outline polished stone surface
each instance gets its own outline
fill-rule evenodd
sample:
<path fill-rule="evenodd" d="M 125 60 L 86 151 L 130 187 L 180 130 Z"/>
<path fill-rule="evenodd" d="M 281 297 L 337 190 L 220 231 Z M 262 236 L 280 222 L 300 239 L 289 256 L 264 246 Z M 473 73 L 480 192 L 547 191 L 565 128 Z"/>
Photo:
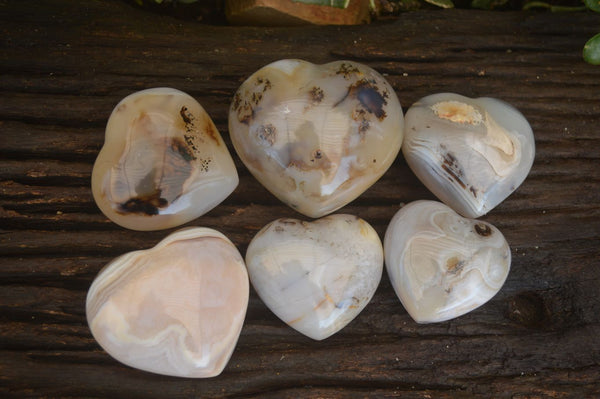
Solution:
<path fill-rule="evenodd" d="M 183 377 L 211 377 L 220 374 L 227 363 L 235 347 L 243 324 L 249 298 L 249 281 L 243 259 L 233 244 L 222 233 L 206 228 L 190 228 L 175 232 L 150 249 L 127 253 L 108 264 L 95 279 L 88 292 L 86 306 L 87 319 L 93 336 L 106 352 L 119 361 L 132 367 L 160 374 Z"/>
<path fill-rule="evenodd" d="M 380 178 L 390 166 L 398 154 L 403 138 L 403 112 L 394 90 L 380 74 L 365 65 L 350 61 L 338 61 L 322 65 L 316 65 L 305 61 L 288 59 L 275 62 L 262 68 L 249 77 L 236 92 L 229 113 L 229 129 L 232 141 L 239 156 L 251 173 L 272 193 L 289 206 L 306 216 L 317 218 L 333 212 L 355 199 Z"/>
<path fill-rule="evenodd" d="M 422 200 L 410 203 L 401 208 L 392 219 L 386 231 L 384 242 L 386 268 L 395 291 L 407 311 L 416 322 L 423 323 L 440 322 L 460 316 L 482 305 L 493 297 L 502 287 L 509 272 L 511 260 L 510 248 L 500 231 L 491 224 L 473 219 L 464 218 L 445 205 L 439 202 Z"/>
<path fill-rule="evenodd" d="M 423 97 L 406 112 L 405 135 L 402 150 L 407 163 L 423 184 L 442 201 L 462 215 L 468 217 L 478 217 L 487 213 L 509 196 L 526 178 L 533 164 L 535 149 L 533 132 L 528 122 L 520 112 L 510 105 L 500 100 L 486 97 L 474 99 L 451 93 L 442 93 Z"/>
<path fill-rule="evenodd" d="M 305 335 L 316 340 L 325 339 L 340 330 L 358 315 L 371 299 L 380 281 L 383 267 L 383 251 L 380 239 L 375 231 L 367 222 L 353 215 L 334 214 L 312 222 L 307 222 L 294 219 L 278 219 L 265 226 L 252 240 L 247 250 L 246 261 L 252 285 L 265 304 L 282 320 L 290 326 Z"/>
<path fill-rule="evenodd" d="M 178 90 L 169 88 L 155 88 L 137 92 L 126 97 L 113 110 L 106 127 L 105 142 L 95 162 L 92 177 L 92 191 L 97 205 L 106 216 L 114 222 L 126 228 L 137 230 L 154 230 L 170 228 L 186 223 L 206 213 L 225 199 L 234 190 L 238 183 L 237 171 L 225 144 L 211 119 L 199 103 L 190 96 Z"/>

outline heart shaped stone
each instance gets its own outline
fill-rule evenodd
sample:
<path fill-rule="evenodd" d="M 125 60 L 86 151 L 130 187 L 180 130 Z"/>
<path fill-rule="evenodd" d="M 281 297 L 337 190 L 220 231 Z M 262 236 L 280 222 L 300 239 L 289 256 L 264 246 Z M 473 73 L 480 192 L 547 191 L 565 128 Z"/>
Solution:
<path fill-rule="evenodd" d="M 151 249 L 132 252 L 115 259 L 101 271 L 92 284 L 87 295 L 86 310 L 88 323 L 95 340 L 115 359 L 132 367 L 160 374 L 183 377 L 211 377 L 220 374 L 232 354 L 240 333 L 248 304 L 249 282 L 243 259 L 233 244 L 222 233 L 206 228 L 191 228 L 174 232 Z"/>
<path fill-rule="evenodd" d="M 371 68 L 351 61 L 340 61 L 319 65 L 299 60 L 280 60 L 262 68 L 249 77 L 240 87 L 234 97 L 229 111 L 229 131 L 234 146 L 241 160 L 260 183 L 281 200 L 302 214 L 316 218 L 333 212 L 356 198 L 381 177 L 390 166 L 399 152 L 403 135 L 403 116 L 400 104 L 393 89 L 383 77 Z"/>
<path fill-rule="evenodd" d="M 199 217 L 219 204 L 234 190 L 238 183 L 238 175 L 232 159 L 218 131 L 209 116 L 198 102 L 190 96 L 178 90 L 169 88 L 155 88 L 141 91 L 125 97 L 113 110 L 106 127 L 105 141 L 94 165 L 92 176 L 92 192 L 99 209 L 112 221 L 124 227 L 135 230 L 155 230 L 175 227 Z"/>
<path fill-rule="evenodd" d="M 498 229 L 488 223 L 462 217 L 444 204 L 434 201 L 415 201 L 401 208 L 392 219 L 386 232 L 384 241 L 385 257 L 387 271 L 397 295 L 411 317 L 418 323 L 428 323 L 444 321 L 460 316 L 482 305 L 490 299 L 499 291 L 507 277 L 510 268 L 511 256 L 510 249 L 505 239 Z"/>
<path fill-rule="evenodd" d="M 372 298 L 381 278 L 383 266 L 383 251 L 380 239 L 374 229 L 366 221 L 351 215 L 335 214 L 309 223 L 294 219 L 280 219 L 273 221 L 256 234 L 247 249 L 246 260 L 250 279 L 256 291 L 265 304 L 282 320 L 294 329 L 315 340 L 325 339 L 340 330 L 356 317 Z"/>
<path fill-rule="evenodd" d="M 524 181 L 532 166 L 535 152 L 534 138 L 531 127 L 522 114 L 509 104 L 493 98 L 471 99 L 454 93 L 441 93 L 422 98 L 407 111 L 405 125 L 405 136 L 402 150 L 407 163 L 424 185 L 443 202 L 464 216 L 475 218 L 485 214 L 502 202 Z"/>

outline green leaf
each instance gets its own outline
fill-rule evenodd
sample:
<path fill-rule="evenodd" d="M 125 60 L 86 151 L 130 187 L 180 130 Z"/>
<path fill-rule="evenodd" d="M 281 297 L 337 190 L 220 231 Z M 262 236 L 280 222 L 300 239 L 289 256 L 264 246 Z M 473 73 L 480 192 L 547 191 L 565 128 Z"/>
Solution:
<path fill-rule="evenodd" d="M 489 10 L 505 5 L 509 1 L 507 0 L 472 0 L 471 5 L 472 8 L 476 8 L 480 9 Z"/>
<path fill-rule="evenodd" d="M 454 8 L 454 2 L 453 4 L 452 0 L 424 0 L 428 3 L 437 6 L 441 8 Z"/>
<path fill-rule="evenodd" d="M 350 0 L 293 0 L 291 1 L 298 2 L 308 4 L 316 5 L 327 6 L 338 8 L 342 8 L 343 9 L 348 7 Z"/>
<path fill-rule="evenodd" d="M 594 11 L 596 12 L 600 12 L 600 0 L 584 0 L 585 4 L 589 9 Z"/>
<path fill-rule="evenodd" d="M 535 8 L 543 8 L 548 9 L 552 12 L 577 12 L 586 10 L 586 6 L 567 6 L 553 5 L 545 2 L 539 1 L 531 1 L 522 6 L 522 10 L 529 10 Z"/>
<path fill-rule="evenodd" d="M 583 49 L 583 57 L 585 61 L 593 65 L 600 65 L 600 33 L 598 33 L 589 40 L 585 45 Z"/>
<path fill-rule="evenodd" d="M 539 1 L 531 1 L 523 5 L 522 9 L 525 10 L 529 10 L 533 8 L 544 8 L 548 9 L 552 6 L 550 4 L 545 2 Z"/>

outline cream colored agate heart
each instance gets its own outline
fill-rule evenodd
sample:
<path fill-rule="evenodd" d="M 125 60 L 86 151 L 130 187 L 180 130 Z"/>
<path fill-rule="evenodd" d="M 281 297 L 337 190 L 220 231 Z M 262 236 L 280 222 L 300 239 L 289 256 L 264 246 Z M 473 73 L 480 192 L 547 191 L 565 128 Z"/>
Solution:
<path fill-rule="evenodd" d="M 256 234 L 247 249 L 246 260 L 251 282 L 263 302 L 282 320 L 294 329 L 315 340 L 325 339 L 340 330 L 356 317 L 372 298 L 381 278 L 383 266 L 383 251 L 380 239 L 374 229 L 366 221 L 351 215 L 335 214 L 310 223 L 294 219 L 280 219 L 273 221 Z"/>
<path fill-rule="evenodd" d="M 409 166 L 426 187 L 442 201 L 459 213 L 468 217 L 478 217 L 485 214 L 502 202 L 524 181 L 530 170 L 534 160 L 535 146 L 532 130 L 528 122 L 520 112 L 505 102 L 491 98 L 471 99 L 454 93 L 442 93 L 424 97 L 412 106 L 406 114 L 403 154 Z"/>
<path fill-rule="evenodd" d="M 89 289 L 86 305 L 88 323 L 95 340 L 115 359 L 132 367 L 160 374 L 183 377 L 211 377 L 220 374 L 232 354 L 240 333 L 248 304 L 249 282 L 243 259 L 233 244 L 222 233 L 206 228 L 190 228 L 174 232 L 151 249 L 127 253 L 109 263 L 98 275 Z"/>
<path fill-rule="evenodd" d="M 418 323 L 427 323 L 445 321 L 465 314 L 487 302 L 499 291 L 507 277 L 510 268 L 511 256 L 509 247 L 505 239 L 498 229 L 488 223 L 462 217 L 444 204 L 434 201 L 415 201 L 401 208 L 392 219 L 386 232 L 384 241 L 385 257 L 387 271 L 397 295 L 411 317 Z"/>
<path fill-rule="evenodd" d="M 383 77 L 371 68 L 352 61 L 340 61 L 319 65 L 300 60 L 288 59 L 278 61 L 263 67 L 248 78 L 236 92 L 229 111 L 229 130 L 234 147 L 244 164 L 263 186 L 285 203 L 302 214 L 316 218 L 333 212 L 356 198 L 381 177 L 390 166 L 399 152 L 403 135 L 403 116 L 400 104 L 393 89 Z"/>
<path fill-rule="evenodd" d="M 123 99 L 114 109 L 107 123 L 104 145 L 94 165 L 92 176 L 92 191 L 97 205 L 106 216 L 114 222 L 124 227 L 135 230 L 159 230 L 177 226 L 199 217 L 219 204 L 234 190 L 238 183 L 238 175 L 232 159 L 223 141 L 211 119 L 199 103 L 190 96 L 178 90 L 169 88 L 154 88 L 135 93 Z"/>

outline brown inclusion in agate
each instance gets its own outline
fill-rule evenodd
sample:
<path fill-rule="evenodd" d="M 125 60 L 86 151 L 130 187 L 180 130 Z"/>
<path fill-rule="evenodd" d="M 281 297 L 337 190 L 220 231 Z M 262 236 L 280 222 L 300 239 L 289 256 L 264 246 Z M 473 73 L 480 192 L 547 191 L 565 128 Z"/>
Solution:
<path fill-rule="evenodd" d="M 367 66 L 351 61 L 340 61 L 319 65 L 300 60 L 288 59 L 274 62 L 258 70 L 243 83 L 234 96 L 229 112 L 229 130 L 232 142 L 241 160 L 258 181 L 282 201 L 304 215 L 315 218 L 334 212 L 359 196 L 385 173 L 398 154 L 403 138 L 403 115 L 399 101 L 393 89 L 383 76 Z"/>
<path fill-rule="evenodd" d="M 175 89 L 157 88 L 134 93 L 122 100 L 112 113 L 107 125 L 105 143 L 94 166 L 92 177 L 92 190 L 97 204 L 104 214 L 117 224 L 135 230 L 153 230 L 169 228 L 185 223 L 206 213 L 229 195 L 237 185 L 238 177 L 234 164 L 216 128 L 207 113 L 192 97 Z"/>

